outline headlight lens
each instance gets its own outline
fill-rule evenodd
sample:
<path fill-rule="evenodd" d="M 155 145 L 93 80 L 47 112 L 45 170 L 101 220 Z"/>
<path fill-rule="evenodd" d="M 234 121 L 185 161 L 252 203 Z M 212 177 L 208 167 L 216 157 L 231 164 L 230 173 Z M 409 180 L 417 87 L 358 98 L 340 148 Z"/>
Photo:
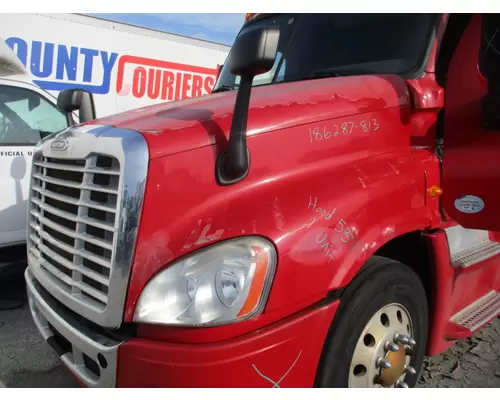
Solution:
<path fill-rule="evenodd" d="M 140 296 L 134 315 L 134 321 L 138 322 L 194 326 L 205 325 L 219 325 L 249 318 L 261 312 L 265 305 L 275 271 L 277 258 L 273 245 L 263 238 L 253 237 L 244 237 L 214 245 L 191 255 L 175 263 L 159 273 L 147 284 Z"/>

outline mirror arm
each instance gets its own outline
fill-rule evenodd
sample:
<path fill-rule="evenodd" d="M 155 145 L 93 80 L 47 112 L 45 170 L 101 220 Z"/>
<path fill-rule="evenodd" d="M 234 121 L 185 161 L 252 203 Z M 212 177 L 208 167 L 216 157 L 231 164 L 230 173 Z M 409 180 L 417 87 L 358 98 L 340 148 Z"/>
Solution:
<path fill-rule="evenodd" d="M 237 92 L 230 132 L 228 145 L 225 151 L 220 154 L 216 164 L 216 174 L 219 184 L 224 185 L 229 185 L 237 182 L 245 178 L 248 174 L 250 167 L 250 155 L 247 146 L 247 123 L 249 106 L 254 76 L 241 76 L 240 84 Z"/>
<path fill-rule="evenodd" d="M 279 29 L 267 26 L 257 27 L 249 28 L 244 32 L 239 34 L 231 51 L 232 56 L 229 61 L 230 71 L 232 75 L 240 76 L 240 82 L 236 96 L 232 118 L 228 144 L 226 148 L 217 159 L 215 167 L 215 175 L 219 185 L 229 185 L 239 182 L 249 174 L 250 166 L 250 155 L 247 145 L 247 122 L 253 81 L 255 76 L 265 73 L 271 70 L 276 60 L 280 32 Z"/>

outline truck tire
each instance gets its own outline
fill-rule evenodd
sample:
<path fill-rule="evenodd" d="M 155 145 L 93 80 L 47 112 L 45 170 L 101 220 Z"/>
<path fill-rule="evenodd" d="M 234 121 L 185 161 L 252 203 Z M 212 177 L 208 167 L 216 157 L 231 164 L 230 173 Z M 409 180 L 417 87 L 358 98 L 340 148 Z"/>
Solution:
<path fill-rule="evenodd" d="M 326 339 L 314 386 L 332 388 L 361 387 L 415 387 L 421 371 L 427 344 L 428 326 L 428 310 L 426 294 L 422 282 L 414 271 L 402 263 L 382 257 L 375 256 L 370 259 L 341 295 L 340 305 Z"/>

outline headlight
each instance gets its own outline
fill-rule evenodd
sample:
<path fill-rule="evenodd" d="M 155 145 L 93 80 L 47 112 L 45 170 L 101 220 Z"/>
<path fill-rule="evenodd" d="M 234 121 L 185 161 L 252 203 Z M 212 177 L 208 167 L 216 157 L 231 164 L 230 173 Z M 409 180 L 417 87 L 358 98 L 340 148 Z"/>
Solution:
<path fill-rule="evenodd" d="M 199 251 L 178 261 L 159 273 L 146 285 L 139 298 L 134 315 L 135 322 L 196 326 L 203 325 L 219 325 L 249 318 L 261 312 L 265 305 L 275 271 L 277 258 L 273 245 L 263 238 L 253 237 L 245 237 L 220 243 Z"/>

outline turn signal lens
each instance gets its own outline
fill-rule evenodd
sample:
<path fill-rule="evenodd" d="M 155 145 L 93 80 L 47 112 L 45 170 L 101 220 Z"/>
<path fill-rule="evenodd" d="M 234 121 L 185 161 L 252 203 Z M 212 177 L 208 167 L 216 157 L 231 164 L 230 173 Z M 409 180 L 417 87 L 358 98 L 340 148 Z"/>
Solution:
<path fill-rule="evenodd" d="M 431 197 L 437 197 L 441 195 L 443 191 L 442 190 L 439 186 L 435 185 L 433 185 L 433 186 L 429 188 L 429 193 Z"/>
<path fill-rule="evenodd" d="M 247 298 L 237 317 L 240 318 L 252 313 L 258 306 L 264 287 L 268 273 L 269 266 L 273 264 L 269 258 L 270 253 L 261 247 L 253 246 L 252 249 L 255 255 L 255 269 L 253 277 Z"/>

